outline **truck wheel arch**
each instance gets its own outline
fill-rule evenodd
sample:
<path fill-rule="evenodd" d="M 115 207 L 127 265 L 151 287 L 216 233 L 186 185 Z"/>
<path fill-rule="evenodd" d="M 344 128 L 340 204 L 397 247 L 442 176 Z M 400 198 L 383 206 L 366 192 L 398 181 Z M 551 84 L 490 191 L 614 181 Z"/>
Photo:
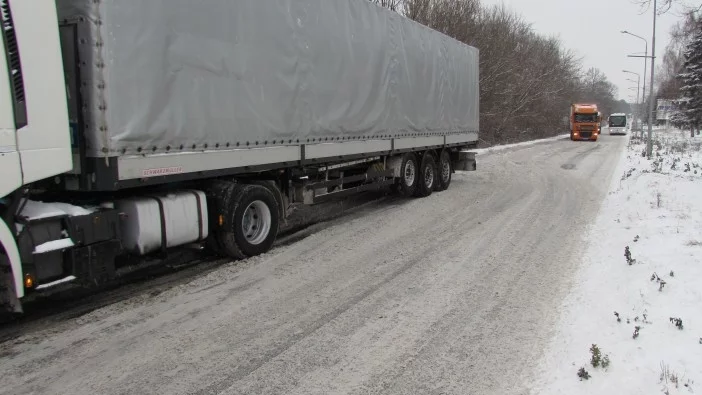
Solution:
<path fill-rule="evenodd" d="M 0 220 L 0 253 L 5 255 L 9 263 L 14 282 L 15 294 L 18 299 L 24 297 L 24 287 L 22 277 L 22 268 L 20 256 L 13 234 L 4 221 Z"/>

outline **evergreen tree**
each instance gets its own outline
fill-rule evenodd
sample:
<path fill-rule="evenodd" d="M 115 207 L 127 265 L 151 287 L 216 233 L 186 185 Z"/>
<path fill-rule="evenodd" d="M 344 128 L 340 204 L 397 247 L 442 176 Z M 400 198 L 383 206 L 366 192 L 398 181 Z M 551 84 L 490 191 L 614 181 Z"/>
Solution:
<path fill-rule="evenodd" d="M 697 22 L 694 35 L 692 39 L 685 48 L 683 70 L 679 75 L 682 85 L 680 89 L 681 97 L 678 101 L 680 111 L 672 117 L 671 121 L 676 126 L 690 128 L 692 131 L 699 130 L 702 125 L 702 22 Z"/>

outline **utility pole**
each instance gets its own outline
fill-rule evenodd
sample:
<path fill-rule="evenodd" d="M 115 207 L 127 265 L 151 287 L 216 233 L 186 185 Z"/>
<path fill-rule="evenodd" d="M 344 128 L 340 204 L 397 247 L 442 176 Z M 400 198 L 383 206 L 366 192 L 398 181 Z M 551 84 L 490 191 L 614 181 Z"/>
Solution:
<path fill-rule="evenodd" d="M 643 85 L 643 89 L 641 97 L 641 102 L 643 105 L 639 107 L 638 112 L 643 112 L 646 110 L 642 107 L 645 105 L 646 83 L 647 68 L 648 58 L 648 42 L 645 38 L 630 32 L 626 30 L 622 30 L 621 33 L 630 35 L 639 39 L 645 42 L 644 65 L 644 72 L 643 74 L 644 78 Z M 643 129 L 641 129 L 641 137 L 643 140 Z M 631 55 L 630 55 L 630 57 L 636 57 Z M 655 9 L 654 12 L 655 15 Z"/>
<path fill-rule="evenodd" d="M 655 67 L 655 48 L 656 28 L 657 6 L 657 0 L 653 0 L 653 28 L 652 39 L 651 62 L 651 73 L 649 89 L 650 89 L 649 97 L 648 126 L 647 156 L 650 160 L 652 156 L 652 130 L 654 103 L 653 101 L 655 98 L 653 94 Z"/>
<path fill-rule="evenodd" d="M 640 79 L 641 75 L 635 72 L 627 70 L 621 70 L 625 73 L 628 73 L 637 75 L 637 82 L 630 79 L 626 80 L 637 83 L 637 87 L 636 104 L 634 114 L 634 129 L 638 129 L 638 119 L 640 115 L 641 105 L 639 101 Z M 643 128 L 641 128 L 641 137 L 643 140 Z M 644 73 L 644 84 L 646 76 Z"/>

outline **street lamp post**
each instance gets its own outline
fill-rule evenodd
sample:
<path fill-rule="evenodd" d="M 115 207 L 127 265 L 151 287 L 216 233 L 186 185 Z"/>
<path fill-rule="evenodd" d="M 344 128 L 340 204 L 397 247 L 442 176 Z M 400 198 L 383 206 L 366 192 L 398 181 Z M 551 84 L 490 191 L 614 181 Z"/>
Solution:
<path fill-rule="evenodd" d="M 655 49 L 656 27 L 657 5 L 657 0 L 653 0 L 653 24 L 652 39 L 651 60 L 651 64 L 650 89 L 653 93 L 655 67 Z M 648 124 L 647 158 L 648 156 L 649 160 L 652 156 L 652 128 L 654 104 L 653 100 L 654 98 L 651 93 L 649 96 L 649 107 L 648 116 L 650 120 Z"/>
<path fill-rule="evenodd" d="M 636 104 L 635 119 L 634 117 L 635 125 L 633 126 L 637 127 L 638 125 L 638 118 L 640 115 L 639 88 L 640 90 L 640 74 L 637 73 L 632 71 L 626 70 L 621 70 L 625 73 L 628 73 L 637 75 L 637 87 Z M 642 127 L 640 131 L 641 135 L 642 140 L 643 138 L 643 131 Z M 634 82 L 633 80 L 629 79 L 627 80 Z M 644 83 L 645 81 L 645 74 L 644 76 Z"/>
<path fill-rule="evenodd" d="M 653 0 L 653 21 L 652 40 L 651 55 L 648 57 L 648 49 L 645 54 L 647 55 L 643 56 L 646 60 L 651 59 L 650 82 L 650 88 L 648 112 L 647 116 L 648 122 L 648 135 L 646 151 L 646 155 L 650 159 L 652 155 L 652 128 L 654 105 L 652 92 L 653 91 L 655 72 L 655 46 L 656 28 L 657 6 L 657 0 Z M 622 33 L 634 36 L 646 41 L 644 38 L 633 34 L 623 30 Z M 639 56 L 629 55 L 633 57 L 641 57 Z"/>
<path fill-rule="evenodd" d="M 647 68 L 648 46 L 648 41 L 644 38 L 635 34 L 632 33 L 625 30 L 624 29 L 621 33 L 630 35 L 640 39 L 644 41 L 645 42 L 644 65 L 644 76 L 646 76 L 647 72 Z M 646 81 L 644 77 L 644 79 L 643 90 L 641 100 L 643 102 L 645 102 L 645 97 Z"/>

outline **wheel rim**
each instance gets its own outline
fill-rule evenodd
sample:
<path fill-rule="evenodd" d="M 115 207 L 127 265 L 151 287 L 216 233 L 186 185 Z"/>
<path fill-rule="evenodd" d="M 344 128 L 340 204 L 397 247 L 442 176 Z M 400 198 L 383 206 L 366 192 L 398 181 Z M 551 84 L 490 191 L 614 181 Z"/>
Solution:
<path fill-rule="evenodd" d="M 242 231 L 244 236 L 249 243 L 253 245 L 261 244 L 269 235 L 271 228 L 272 221 L 271 212 L 268 206 L 263 201 L 257 200 L 248 205 L 244 213 L 242 221 Z"/>
<path fill-rule="evenodd" d="M 425 168 L 424 176 L 425 186 L 428 188 L 433 187 L 434 183 L 434 168 L 429 163 Z"/>
<path fill-rule="evenodd" d="M 449 179 L 451 172 L 450 163 L 446 160 L 442 162 L 442 167 L 441 171 L 442 181 L 446 183 Z"/>
<path fill-rule="evenodd" d="M 414 184 L 415 180 L 416 168 L 414 162 L 410 160 L 406 162 L 404 172 L 404 180 L 403 180 L 406 186 L 410 187 Z"/>

